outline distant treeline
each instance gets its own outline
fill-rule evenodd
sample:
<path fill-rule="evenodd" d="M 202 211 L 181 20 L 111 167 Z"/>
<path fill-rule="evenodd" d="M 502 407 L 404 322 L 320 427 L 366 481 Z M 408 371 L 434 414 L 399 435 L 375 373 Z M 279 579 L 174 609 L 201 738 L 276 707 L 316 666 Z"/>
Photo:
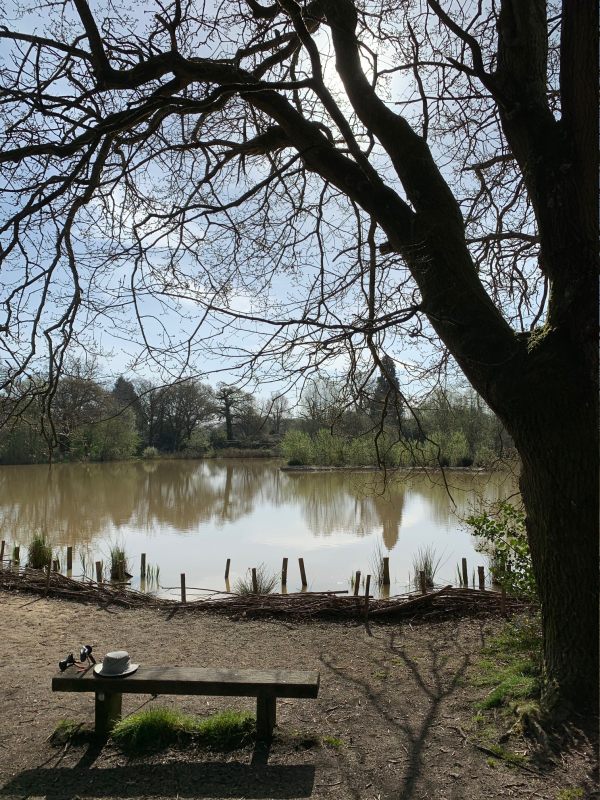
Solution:
<path fill-rule="evenodd" d="M 53 399 L 51 418 L 41 426 L 41 401 L 34 399 L 23 409 L 16 408 L 10 397 L 0 398 L 0 412 L 5 423 L 0 434 L 0 464 L 40 463 L 48 461 L 51 446 L 54 461 L 103 461 L 164 455 L 194 458 L 212 455 L 281 455 L 293 464 L 353 465 L 416 465 L 487 466 L 511 452 L 512 444 L 500 423 L 473 392 L 435 392 L 425 401 L 409 409 L 398 393 L 393 363 L 388 362 L 383 373 L 356 398 L 349 399 L 344 384 L 323 377 L 308 383 L 298 405 L 292 410 L 286 397 L 275 395 L 259 403 L 253 395 L 234 385 L 220 384 L 215 388 L 196 380 L 178 381 L 168 386 L 156 386 L 148 381 L 132 381 L 120 376 L 110 388 L 103 386 L 97 376 L 79 367 L 62 376 Z"/>
<path fill-rule="evenodd" d="M 259 409 L 252 395 L 237 387 L 221 384 L 215 389 L 197 380 L 178 381 L 169 386 L 156 386 L 148 381 L 132 382 L 121 376 L 109 390 L 85 370 L 77 369 L 61 377 L 52 401 L 50 417 L 43 419 L 40 400 L 32 399 L 23 411 L 8 397 L 0 398 L 0 415 L 4 423 L 0 435 L 0 463 L 9 464 L 48 462 L 51 447 L 53 459 L 67 461 L 103 461 L 125 459 L 140 455 L 174 454 L 184 457 L 199 457 L 224 447 L 260 447 L 278 440 L 285 404 L 274 399 L 266 409 Z"/>

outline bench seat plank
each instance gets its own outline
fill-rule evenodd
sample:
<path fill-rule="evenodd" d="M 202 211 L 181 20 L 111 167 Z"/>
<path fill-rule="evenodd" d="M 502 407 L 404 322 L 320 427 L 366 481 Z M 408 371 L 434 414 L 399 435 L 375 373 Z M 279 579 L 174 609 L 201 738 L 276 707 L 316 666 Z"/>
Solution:
<path fill-rule="evenodd" d="M 316 698 L 319 690 L 319 673 L 315 671 L 294 671 L 283 669 L 272 670 L 195 668 L 187 667 L 149 667 L 140 667 L 134 674 L 121 678 L 103 678 L 94 675 L 91 669 L 85 672 L 78 672 L 72 667 L 52 678 L 52 690 L 62 692 L 102 691 L 126 693 L 155 694 L 233 696 L 257 696 L 265 693 L 287 698 Z"/>

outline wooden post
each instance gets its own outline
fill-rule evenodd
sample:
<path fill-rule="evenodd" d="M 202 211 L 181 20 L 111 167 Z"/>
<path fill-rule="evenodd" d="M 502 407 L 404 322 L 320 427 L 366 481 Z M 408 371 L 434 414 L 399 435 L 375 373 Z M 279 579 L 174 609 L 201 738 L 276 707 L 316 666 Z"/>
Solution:
<path fill-rule="evenodd" d="M 303 558 L 299 558 L 299 566 L 300 570 L 302 587 L 306 587 L 308 585 L 307 582 L 306 575 Z"/>
<path fill-rule="evenodd" d="M 287 586 L 287 576 L 288 562 L 288 558 L 284 557 L 282 562 L 281 583 L 283 587 Z"/>
<path fill-rule="evenodd" d="M 253 590 L 254 594 L 258 594 L 258 587 L 257 572 L 256 568 L 252 568 L 251 572 L 252 576 L 252 582 Z"/>
<path fill-rule="evenodd" d="M 354 591 L 354 596 L 358 596 L 360 587 L 361 571 L 359 570 L 355 572 Z"/>
<path fill-rule="evenodd" d="M 479 589 L 481 590 L 485 590 L 485 573 L 484 566 L 478 566 L 478 577 Z"/>
<path fill-rule="evenodd" d="M 115 724 L 121 718 L 122 708 L 122 693 L 102 691 L 95 692 L 95 734 L 100 738 L 107 738 Z"/>
<path fill-rule="evenodd" d="M 72 546 L 68 546 L 67 548 L 66 563 L 66 567 L 67 571 L 72 571 L 72 556 L 73 550 Z"/>
<path fill-rule="evenodd" d="M 54 559 L 52 563 L 53 565 L 53 571 L 55 572 L 59 572 L 59 561 L 58 559 Z"/>
<path fill-rule="evenodd" d="M 365 596 L 364 613 L 366 619 L 368 617 L 369 607 L 369 601 L 371 576 L 369 573 L 366 577 L 365 590 Z"/>
<path fill-rule="evenodd" d="M 427 595 L 427 586 L 425 572 L 420 570 L 419 575 L 419 579 L 421 594 L 425 595 L 426 593 Z"/>
<path fill-rule="evenodd" d="M 3 567 L 3 564 L 5 548 L 5 540 L 2 540 L 0 544 L 0 569 L 4 568 Z"/>
<path fill-rule="evenodd" d="M 180 577 L 181 585 L 181 603 L 185 604 L 186 602 L 186 592 L 185 573 L 181 573 L 181 579 Z"/>
<path fill-rule="evenodd" d="M 462 557 L 462 582 L 464 587 L 467 588 L 469 584 L 468 577 L 467 559 Z"/>
<path fill-rule="evenodd" d="M 229 575 L 231 562 L 231 558 L 227 558 L 225 571 L 224 578 L 226 582 L 229 580 Z"/>
<path fill-rule="evenodd" d="M 15 545 L 13 549 L 13 558 L 15 562 L 20 562 L 20 547 L 19 545 Z"/>
<path fill-rule="evenodd" d="M 390 584 L 389 561 L 389 557 L 383 557 L 383 586 L 389 586 Z"/>
<path fill-rule="evenodd" d="M 142 579 L 146 579 L 146 553 L 142 553 L 141 555 L 140 570 L 140 575 Z"/>
<path fill-rule="evenodd" d="M 46 585 L 45 590 L 45 594 L 47 597 L 49 590 L 51 571 L 51 562 L 49 561 L 47 565 Z"/>
<path fill-rule="evenodd" d="M 95 563 L 96 577 L 96 582 L 100 585 L 103 581 L 103 565 L 102 561 L 96 561 Z"/>
<path fill-rule="evenodd" d="M 257 695 L 257 707 L 256 722 L 257 738 L 264 741 L 272 739 L 273 728 L 276 723 L 276 697 L 270 693 L 264 691 Z"/>

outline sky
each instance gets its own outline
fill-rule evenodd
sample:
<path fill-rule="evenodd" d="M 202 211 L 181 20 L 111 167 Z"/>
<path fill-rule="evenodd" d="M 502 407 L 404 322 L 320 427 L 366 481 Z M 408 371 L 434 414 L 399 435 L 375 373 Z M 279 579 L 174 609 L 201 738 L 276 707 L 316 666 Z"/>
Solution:
<path fill-rule="evenodd" d="M 96 283 L 96 294 L 90 297 L 94 310 L 82 319 L 81 344 L 109 377 L 123 373 L 161 381 L 192 373 L 211 382 L 235 382 L 245 373 L 249 388 L 260 380 L 268 386 L 267 393 L 284 387 L 281 354 L 275 354 L 250 373 L 242 365 L 250 354 L 259 350 L 266 340 L 268 329 L 242 319 L 235 322 L 220 313 L 205 321 L 197 339 L 198 345 L 187 351 L 185 341 L 198 323 L 199 311 L 192 299 L 195 293 L 204 299 L 210 295 L 211 270 L 217 264 L 222 273 L 227 271 L 227 253 L 217 254 L 218 241 L 210 252 L 201 221 L 186 221 L 185 229 L 191 243 L 179 256 L 179 271 L 189 278 L 184 289 L 181 279 L 167 291 L 181 295 L 178 301 L 157 298 L 156 292 L 141 291 L 138 312 L 144 323 L 145 333 L 154 350 L 150 357 L 137 331 L 131 307 L 124 300 L 132 264 L 125 259 L 114 260 L 105 274 L 98 269 L 98 253 L 109 263 L 111 245 L 93 218 L 101 219 L 104 213 L 100 203 L 90 203 L 80 225 L 77 257 L 84 273 Z M 277 303 L 286 304 L 294 294 L 296 305 L 319 270 L 318 255 L 313 246 L 298 253 L 306 262 L 298 268 L 289 263 L 269 281 L 266 276 L 279 242 L 273 241 L 270 252 L 248 251 L 248 260 L 244 265 L 251 282 L 232 280 L 227 303 L 242 313 L 263 310 L 264 301 L 269 295 L 271 308 Z M 401 384 L 411 393 L 426 385 L 428 373 L 438 359 L 438 346 L 425 322 L 425 337 L 399 335 L 400 331 L 390 332 L 382 345 L 395 357 Z M 344 275 L 344 250 L 352 235 L 353 218 L 346 207 L 329 215 L 329 238 L 325 246 L 322 266 L 330 273 Z M 0 22 L 18 30 L 48 35 L 46 15 L 24 13 L 22 5 L 8 3 L 0 13 Z M 153 282 L 158 274 L 167 275 L 175 247 L 172 235 L 156 241 L 149 256 L 146 273 Z M 110 194 L 114 212 L 121 215 L 121 234 L 126 238 L 146 210 L 127 206 L 124 195 L 118 188 Z M 390 103 L 407 98 L 413 90 L 408 72 L 404 70 L 391 78 Z M 336 374 L 347 371 L 348 355 L 343 346 L 330 346 L 328 360 L 321 368 Z M 169 172 L 153 166 L 144 177 L 148 193 L 169 181 Z M 297 347 L 290 358 L 296 365 L 296 378 L 301 363 L 309 364 L 316 351 L 307 341 Z M 330 90 L 337 95 L 342 88 L 332 60 L 326 60 L 325 75 Z M 151 4 L 142 1 L 127 12 L 130 18 L 141 20 L 151 12 Z M 249 179 L 264 172 L 265 159 L 246 159 Z M 64 294 L 59 287 L 48 303 L 50 318 L 64 302 Z M 350 291 L 345 308 L 335 310 L 351 319 L 358 294 Z M 222 200 L 227 200 L 238 188 L 233 184 L 222 189 Z M 246 232 L 254 245 L 258 242 L 249 219 Z M 327 42 L 322 32 L 315 38 L 324 54 Z M 389 277 L 402 283 L 402 272 L 390 270 Z M 301 234 L 312 223 L 308 217 L 297 227 Z M 0 40 L 0 56 L 7 54 L 7 40 Z M 392 54 L 380 53 L 380 67 L 386 59 L 393 63 Z M 191 250 L 196 241 L 198 250 L 196 264 Z M 33 249 L 42 247 L 41 241 L 30 243 Z M 28 300 L 34 304 L 38 295 L 31 293 Z M 11 203 L 0 198 L 0 208 Z M 282 253 L 286 231 L 282 226 Z M 13 266 L 17 273 L 20 267 L 18 259 Z M 441 166 L 450 174 L 450 164 Z M 243 230 L 243 218 L 237 220 Z"/>

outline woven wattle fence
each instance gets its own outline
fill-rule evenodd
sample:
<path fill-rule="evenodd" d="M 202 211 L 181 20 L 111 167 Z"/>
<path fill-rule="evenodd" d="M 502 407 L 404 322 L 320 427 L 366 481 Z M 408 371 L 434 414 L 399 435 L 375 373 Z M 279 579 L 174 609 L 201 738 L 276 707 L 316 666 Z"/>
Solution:
<path fill-rule="evenodd" d="M 498 592 L 445 586 L 424 594 L 408 593 L 384 599 L 369 598 L 367 604 L 365 596 L 344 595 L 332 592 L 308 592 L 256 595 L 243 595 L 206 590 L 200 598 L 183 603 L 179 600 L 159 597 L 107 582 L 99 583 L 86 579 L 75 579 L 56 572 L 14 567 L 0 570 L 0 590 L 23 592 L 107 606 L 111 605 L 132 608 L 177 609 L 184 613 L 203 612 L 223 613 L 235 617 L 285 617 L 299 619 L 321 617 L 344 620 L 366 618 L 383 621 L 396 619 L 427 620 L 452 616 L 509 613 L 525 609 L 527 604 L 514 598 L 504 597 Z"/>

